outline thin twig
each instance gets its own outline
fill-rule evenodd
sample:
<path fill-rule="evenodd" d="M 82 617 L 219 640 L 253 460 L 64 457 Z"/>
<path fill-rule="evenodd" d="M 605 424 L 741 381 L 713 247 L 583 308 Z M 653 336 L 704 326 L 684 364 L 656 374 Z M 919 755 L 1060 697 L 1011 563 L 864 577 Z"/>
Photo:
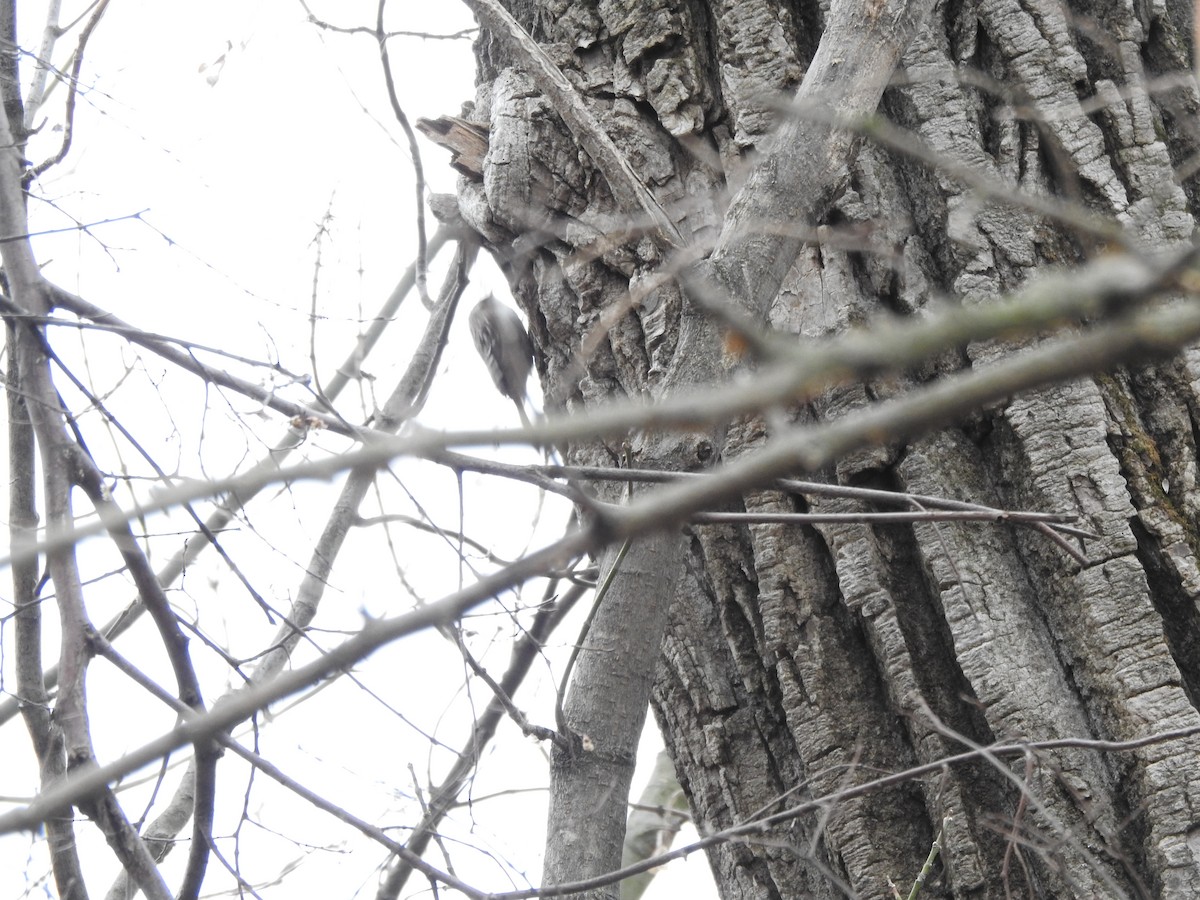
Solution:
<path fill-rule="evenodd" d="M 26 173 L 25 180 L 32 180 L 63 160 L 69 152 L 73 137 L 74 115 L 78 92 L 79 78 L 83 63 L 86 46 L 107 8 L 110 0 L 99 0 L 95 11 L 82 30 L 73 56 L 72 67 L 68 81 L 68 93 L 63 128 L 63 137 L 59 150 L 53 155 Z"/>
<path fill-rule="evenodd" d="M 416 287 L 426 309 L 433 309 L 433 302 L 429 296 L 427 284 L 427 251 L 425 209 L 425 181 L 420 150 L 415 134 L 399 101 L 387 46 L 388 38 L 384 28 L 384 16 L 387 0 L 379 0 L 377 10 L 376 34 L 388 97 L 394 114 L 408 141 L 415 181 L 415 208 L 418 244 L 416 260 L 417 266 Z"/>
<path fill-rule="evenodd" d="M 403 273 L 391 294 L 370 321 L 370 325 L 329 380 L 326 389 L 330 399 L 335 398 L 357 377 L 363 361 L 376 345 L 415 282 L 415 263 Z M 225 498 L 225 502 L 210 515 L 201 534 L 189 539 L 158 573 L 158 579 L 164 586 L 173 582 L 210 544 L 203 531 L 213 535 L 220 533 L 256 494 L 256 490 L 246 489 Z M 301 444 L 302 428 L 292 427 L 249 471 L 276 471 L 289 454 Z M 145 608 L 135 601 L 100 629 L 111 641 L 135 623 Z M 19 705 L 15 697 L 0 701 L 0 726 L 18 713 Z M 430 243 L 430 254 L 436 254 L 451 237 L 452 229 L 440 226 Z M 58 666 L 46 670 L 43 680 L 48 689 L 58 682 Z"/>
<path fill-rule="evenodd" d="M 656 528 L 669 515 L 673 522 L 794 471 L 814 471 L 838 455 L 883 440 L 898 443 L 923 431 L 943 426 L 983 406 L 1021 392 L 1098 371 L 1131 359 L 1143 361 L 1170 355 L 1200 337 L 1200 304 L 1188 303 L 1148 310 L 1061 340 L 1040 345 L 983 368 L 962 371 L 841 419 L 788 430 L 754 453 L 721 467 L 719 478 L 685 481 L 653 494 L 652 509 L 643 501 L 627 510 L 607 511 L 624 519 L 646 518 L 646 525 L 629 522 L 617 528 L 617 539 Z M 686 428 L 729 415 L 760 411 L 787 393 L 765 376 L 766 383 L 712 390 L 659 405 L 626 404 L 576 417 L 548 421 L 530 428 L 433 433 L 429 432 L 386 438 L 376 435 L 367 446 L 330 459 L 314 460 L 269 472 L 258 471 L 167 491 L 125 514 L 131 517 L 167 509 L 191 500 L 293 480 L 324 479 L 357 466 L 377 466 L 399 455 L 433 456 L 449 447 L 488 444 L 555 444 L 581 437 L 626 435 L 631 427 Z M 97 533 L 97 524 L 73 527 L 31 549 L 35 553 Z M 789 387 L 795 385 L 788 373 L 779 374 Z M 0 565 L 11 561 L 11 556 L 0 558 Z"/>

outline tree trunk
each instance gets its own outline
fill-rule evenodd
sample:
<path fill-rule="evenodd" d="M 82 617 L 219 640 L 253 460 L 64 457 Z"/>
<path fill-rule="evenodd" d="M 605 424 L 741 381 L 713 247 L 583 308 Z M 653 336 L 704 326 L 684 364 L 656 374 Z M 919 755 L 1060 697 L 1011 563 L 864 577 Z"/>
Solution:
<path fill-rule="evenodd" d="M 1200 485 L 1196 484 L 1200 355 L 1194 350 L 1167 364 L 1137 367 L 1020 396 L 905 446 L 882 446 L 842 459 L 825 480 L 1025 509 L 1072 513 L 1094 534 L 1082 566 L 1036 531 L 977 524 L 704 526 L 687 531 L 652 700 L 701 833 L 964 750 L 964 744 L 1073 737 L 1120 741 L 1197 723 L 1200 692 Z M 864 141 L 850 158 L 834 202 L 819 221 L 774 222 L 806 237 L 768 311 L 771 327 L 817 340 L 881 313 L 922 314 L 949 294 L 965 305 L 992 302 L 1049 265 L 1080 263 L 1101 249 L 1031 213 L 986 201 L 947 174 L 947 162 L 984 172 L 1001 185 L 1071 198 L 1157 247 L 1191 237 L 1198 186 L 1185 169 L 1200 149 L 1195 85 L 1188 79 L 1189 8 L 1183 4 L 1125 6 L 984 0 L 941 4 L 909 45 L 879 111 L 927 145 L 926 161 Z M 708 855 L 723 898 L 883 896 L 914 878 L 943 822 L 942 857 L 924 890 L 929 896 L 1200 897 L 1200 756 L 1195 738 L 1117 753 L 1064 748 L 1000 762 L 983 760 L 869 795 L 833 802 L 747 841 L 714 846 Z M 689 244 L 715 239 L 731 193 L 740 187 L 814 58 L 830 6 L 762 0 L 512 1 L 507 8 L 560 67 Z M 549 413 L 576 412 L 616 399 L 657 395 L 676 359 L 686 304 L 674 284 L 656 288 L 619 318 L 580 368 L 579 349 L 605 312 L 621 308 L 663 261 L 654 241 L 633 236 L 593 253 L 595 239 L 628 224 L 608 184 L 504 42 L 486 28 L 479 39 L 480 84 L 473 119 L 491 126 L 482 180 L 462 180 L 463 213 L 492 245 L 530 322 Z M 836 389 L 793 412 L 797 419 L 838 417 L 954 370 L 984 365 L 1006 350 L 989 342 L 935 360 L 903 379 Z M 862 507 L 764 489 L 743 498 L 749 512 L 836 511 Z M 717 449 L 730 460 L 767 440 L 762 421 L 737 421 Z M 625 451 L 597 443 L 569 447 L 570 462 L 615 465 Z"/>

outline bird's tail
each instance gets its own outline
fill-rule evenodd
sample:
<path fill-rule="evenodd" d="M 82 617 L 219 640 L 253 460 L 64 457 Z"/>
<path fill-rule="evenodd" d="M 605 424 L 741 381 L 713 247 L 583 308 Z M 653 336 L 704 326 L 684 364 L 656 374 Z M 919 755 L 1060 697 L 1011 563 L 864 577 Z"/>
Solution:
<path fill-rule="evenodd" d="M 524 398 L 515 397 L 512 398 L 517 410 L 524 428 L 530 428 L 532 423 L 528 414 L 525 408 L 525 402 Z"/>

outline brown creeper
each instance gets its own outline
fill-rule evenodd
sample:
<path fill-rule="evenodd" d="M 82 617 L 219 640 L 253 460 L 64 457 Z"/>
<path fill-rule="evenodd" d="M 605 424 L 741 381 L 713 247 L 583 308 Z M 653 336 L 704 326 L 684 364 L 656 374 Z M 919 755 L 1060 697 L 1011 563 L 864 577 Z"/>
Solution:
<path fill-rule="evenodd" d="M 526 385 L 533 361 L 532 341 L 516 314 L 489 294 L 475 306 L 469 317 L 469 327 L 474 343 L 498 390 L 513 401 L 525 426 L 530 424 L 525 408 Z"/>

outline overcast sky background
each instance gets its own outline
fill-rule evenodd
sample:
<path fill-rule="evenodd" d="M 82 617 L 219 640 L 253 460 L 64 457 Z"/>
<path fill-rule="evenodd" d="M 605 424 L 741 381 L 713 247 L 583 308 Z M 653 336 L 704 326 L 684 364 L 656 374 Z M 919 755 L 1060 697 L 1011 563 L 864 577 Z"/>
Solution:
<path fill-rule="evenodd" d="M 279 364 L 288 372 L 329 374 L 415 255 L 414 184 L 408 148 L 386 102 L 376 46 L 370 37 L 321 31 L 294 0 L 212 0 L 188 3 L 113 0 L 87 51 L 71 155 L 37 183 L 29 211 L 34 232 L 118 220 L 34 238 L 34 249 L 49 278 L 136 325 Z M 450 756 L 428 739 L 456 748 L 488 696 L 464 692 L 463 664 L 443 637 L 422 634 L 375 655 L 355 673 L 377 698 L 345 679 L 296 706 L 280 703 L 257 736 L 259 750 L 291 774 L 368 821 L 394 827 L 417 821 L 420 807 L 413 786 L 439 782 Z M 58 328 L 51 336 L 55 346 L 167 472 L 193 478 L 223 476 L 253 463 L 282 432 L 283 422 L 243 398 L 220 393 L 107 335 Z M 227 755 L 219 772 L 224 794 L 217 831 L 229 856 L 244 802 L 253 824 L 242 824 L 239 865 L 263 897 L 373 896 L 382 850 L 261 778 Z M 539 883 L 545 820 L 546 754 L 506 724 L 480 767 L 471 808 L 455 815 L 446 840 L 460 878 L 498 890 Z M 338 563 L 318 621 L 333 646 L 370 616 L 392 615 L 450 592 L 473 577 L 446 542 L 398 528 L 352 539 Z M 328 484 L 309 484 L 266 492 L 223 543 L 271 603 L 286 610 L 336 492 Z M 442 428 L 516 425 L 511 405 L 496 395 L 466 336 L 465 312 L 499 277 L 481 260 L 421 424 Z M 467 531 L 510 559 L 561 534 L 568 511 L 522 488 L 466 477 L 463 504 Z M 397 38 L 389 44 L 402 103 L 410 119 L 454 113 L 475 93 L 471 42 Z M 215 639 L 246 657 L 261 649 L 273 628 L 211 552 L 169 595 Z M 98 756 L 111 759 L 170 728 L 174 719 L 97 661 L 89 678 Z M 425 320 L 414 295 L 366 368 L 371 377 L 342 395 L 342 414 L 359 422 L 386 397 Z M 388 511 L 416 514 L 419 504 L 446 528 L 457 528 L 458 486 L 448 472 L 398 462 L 386 490 Z M 47 885 L 31 882 L 46 870 L 41 837 L 0 837 L 0 898 L 50 895 Z M 28 799 L 37 778 L 22 723 L 0 731 L 0 808 Z M 461 4 L 392 2 L 388 28 L 451 34 L 474 24 Z M 120 503 L 149 494 L 148 467 L 92 413 L 82 423 L 98 457 L 120 459 L 132 481 L 116 493 Z M 506 598 L 467 622 L 492 671 L 503 671 L 511 629 Z M 713 890 L 700 856 L 666 868 L 648 897 L 700 896 Z M 173 683 L 145 620 L 118 647 L 164 685 Z M 90 824 L 79 824 L 91 892 L 102 895 L 112 874 L 111 857 Z M 107 577 L 88 587 L 89 615 L 102 624 L 132 596 L 123 577 Z M 517 699 L 535 721 L 550 723 L 556 665 L 545 664 Z M 188 522 L 178 514 L 146 522 L 157 566 L 186 541 Z M 64 91 L 58 87 L 27 155 L 36 163 L 57 148 Z M 375 3 L 313 1 L 312 11 L 342 26 L 373 25 Z M 452 192 L 456 182 L 445 152 L 423 142 L 423 162 L 431 191 Z M 45 3 L 19 3 L 22 47 L 38 47 Z M 120 567 L 105 541 L 90 541 L 79 551 L 93 577 Z M 225 665 L 192 644 L 202 674 L 230 683 Z M 314 433 L 306 452 L 315 458 L 347 447 L 336 437 Z M 121 793 L 131 818 L 142 815 L 150 785 Z M 4 689 L 12 691 L 11 622 L 2 634 Z M 206 894 L 233 884 L 213 859 Z M 558 659 L 579 628 L 570 622 L 556 635 Z M 185 853 L 175 853 L 165 871 L 175 887 Z M 305 390 L 273 376 L 283 394 L 306 400 Z M 61 66 L 78 35 L 76 29 L 54 55 Z M 0 617 L 11 613 L 9 588 L 0 588 Z M 532 461 L 537 454 L 515 449 L 497 456 Z M 61 21 L 71 21 L 84 5 L 67 2 Z M 525 588 L 525 603 L 538 599 L 541 583 Z M 47 634 L 48 659 L 56 657 L 57 635 Z M 86 404 L 59 382 L 74 409 Z M 410 591 L 398 591 L 397 559 Z M 434 266 L 429 290 L 436 291 L 442 267 Z M 29 57 L 21 59 L 26 82 L 34 71 Z M 643 752 L 647 773 L 657 736 Z M 409 895 L 429 891 L 414 878 Z M 270 382 L 269 372 L 241 372 Z"/>

